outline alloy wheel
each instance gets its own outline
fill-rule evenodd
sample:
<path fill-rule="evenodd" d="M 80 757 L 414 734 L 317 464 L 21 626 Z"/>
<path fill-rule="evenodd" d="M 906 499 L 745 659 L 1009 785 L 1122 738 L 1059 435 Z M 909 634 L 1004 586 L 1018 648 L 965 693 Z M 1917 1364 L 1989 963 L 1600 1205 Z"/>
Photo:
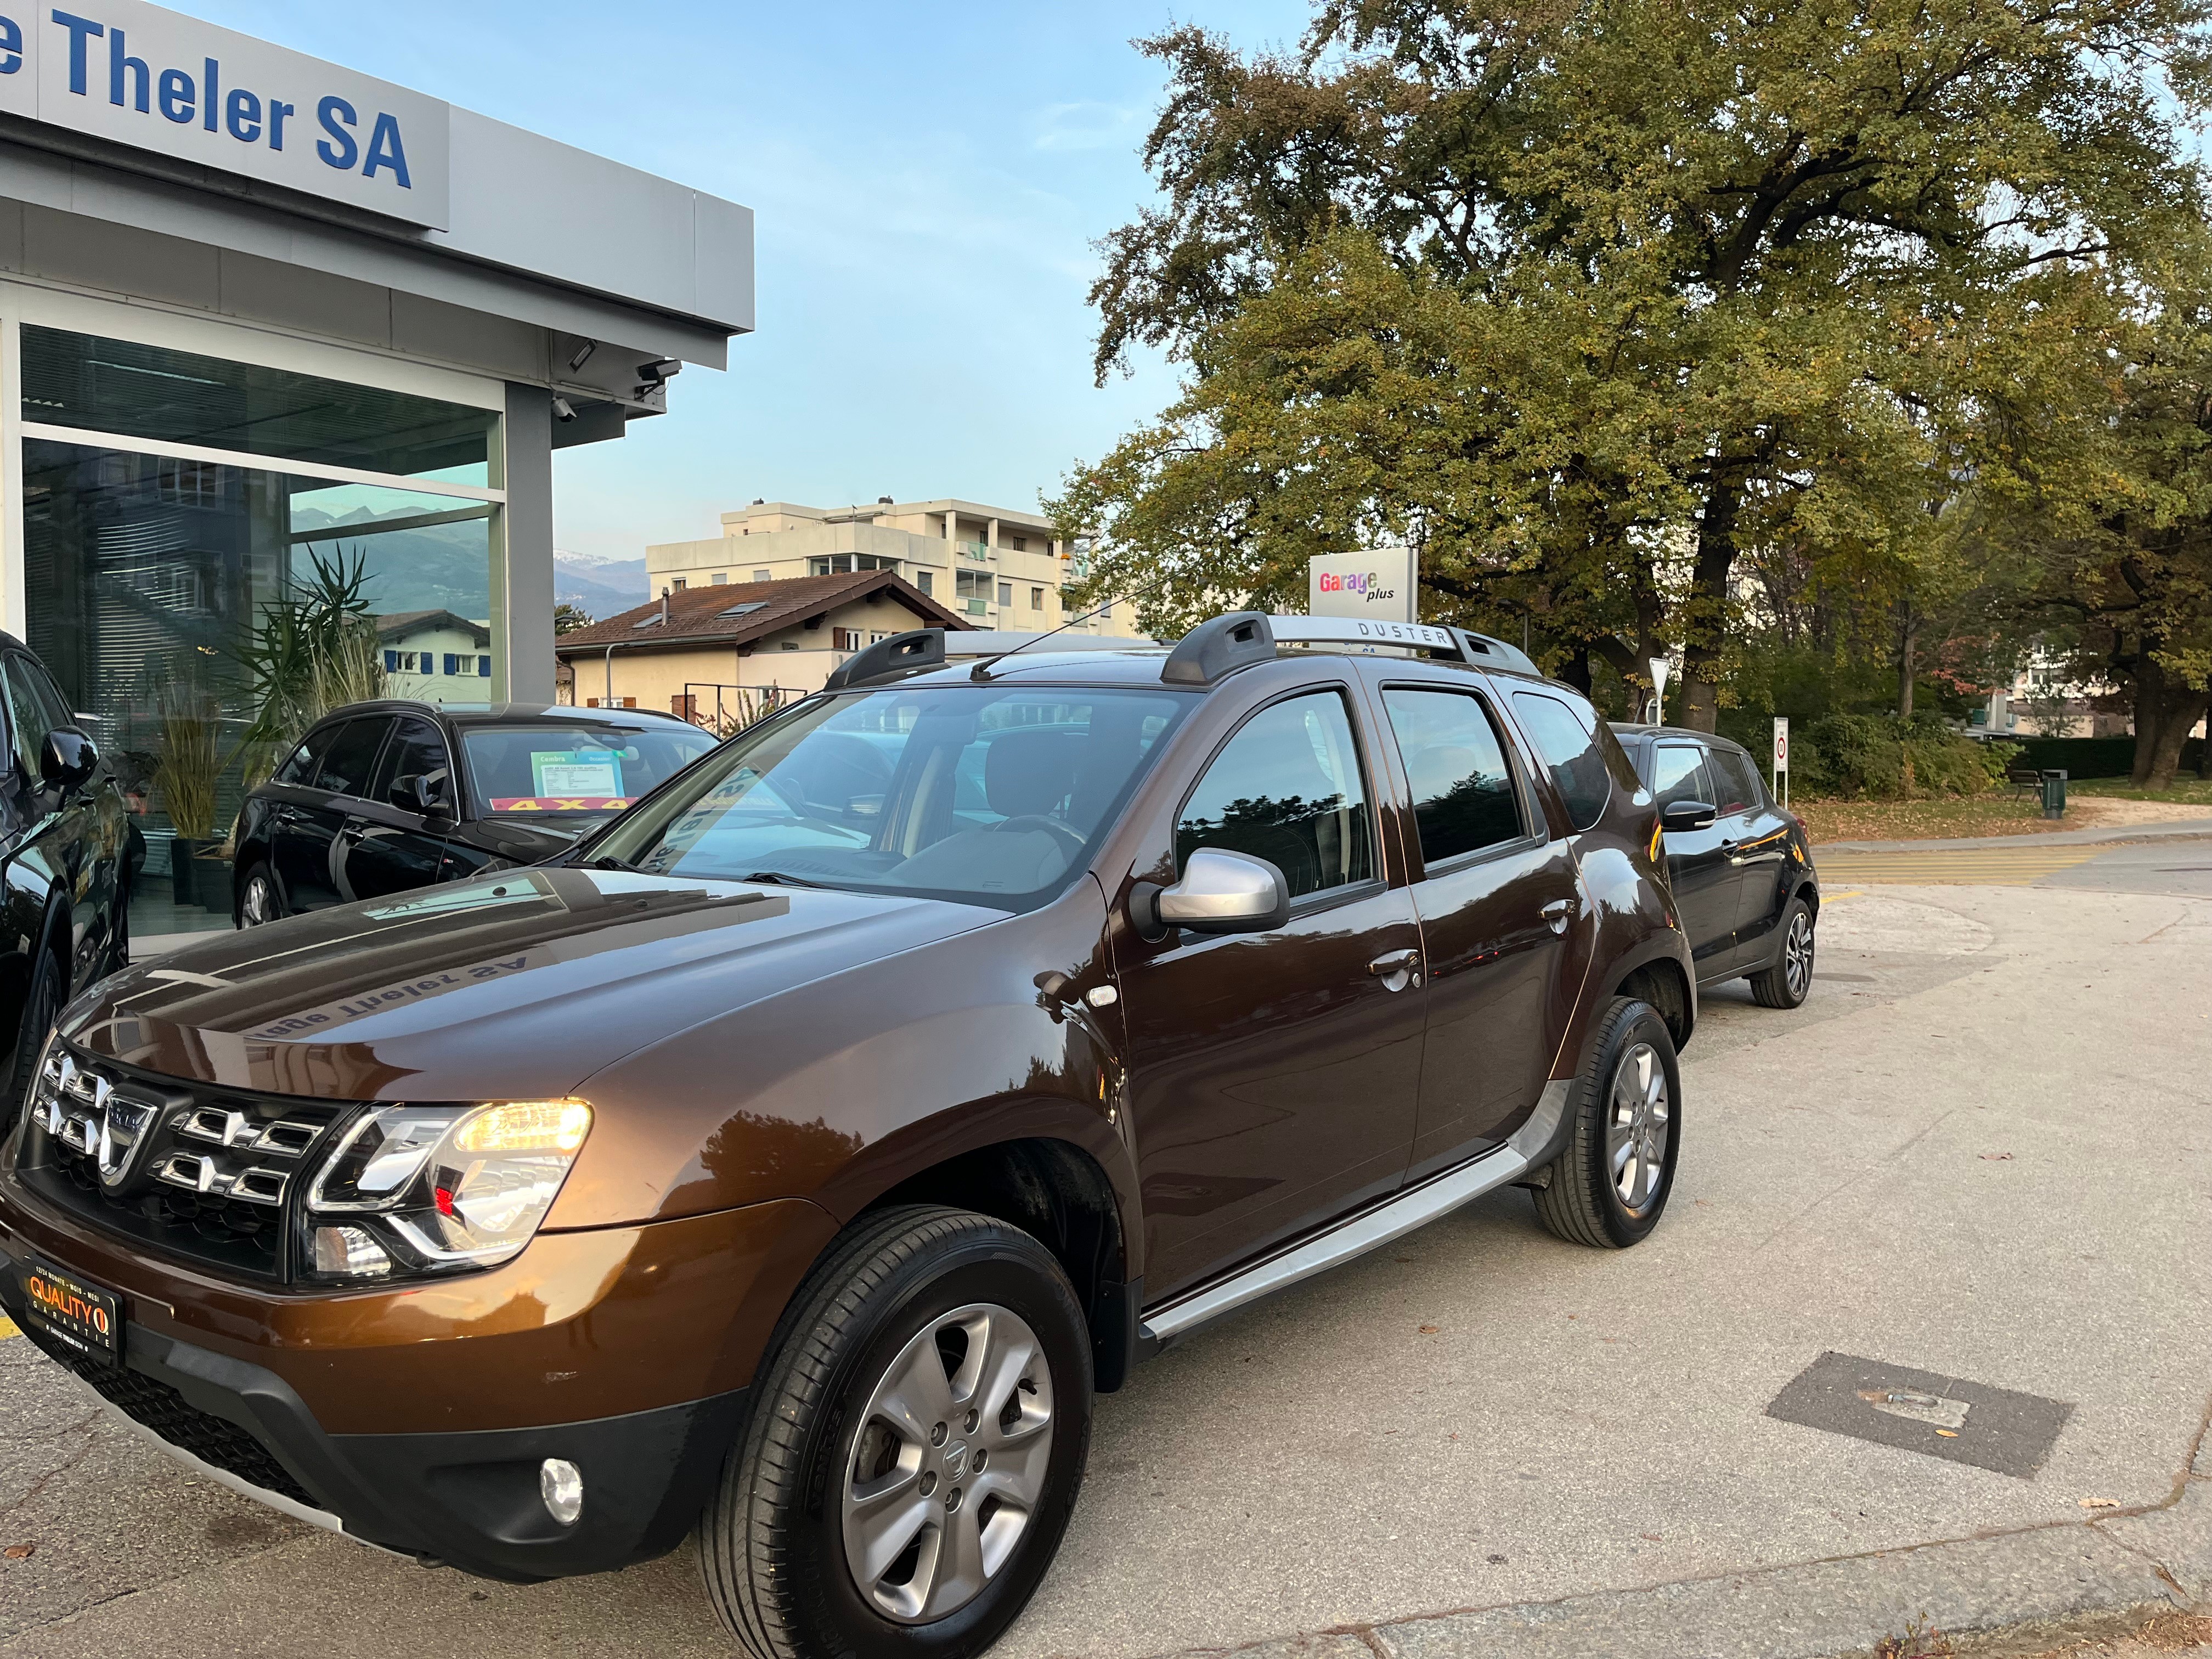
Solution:
<path fill-rule="evenodd" d="M 937 1316 L 905 1346 L 875 1386 L 863 1413 L 843 1482 L 841 1516 L 848 1565 L 860 1592 L 877 1610 L 900 1623 L 918 1624 L 945 1618 L 975 1599 L 1012 1559 L 1042 1500 L 1054 1437 L 1053 1382 L 1042 1343 L 1027 1322 L 1002 1305 L 975 1303 Z"/>
<path fill-rule="evenodd" d="M 1624 1207 L 1634 1214 L 1650 1204 L 1663 1178 L 1671 1139 L 1671 1115 L 1666 1070 L 1652 1045 L 1639 1042 L 1624 1054 L 1614 1072 L 1607 1117 L 1607 1148 L 1615 1190 Z"/>
<path fill-rule="evenodd" d="M 276 919 L 276 896 L 268 878 L 257 875 L 249 879 L 240 902 L 240 914 L 243 925 L 249 927 L 262 925 Z"/>
<path fill-rule="evenodd" d="M 1802 1000 L 1808 991 L 1813 969 L 1814 953 L 1814 927 L 1810 916 L 1800 908 L 1793 915 L 1785 944 L 1784 967 L 1786 983 L 1792 999 Z"/>

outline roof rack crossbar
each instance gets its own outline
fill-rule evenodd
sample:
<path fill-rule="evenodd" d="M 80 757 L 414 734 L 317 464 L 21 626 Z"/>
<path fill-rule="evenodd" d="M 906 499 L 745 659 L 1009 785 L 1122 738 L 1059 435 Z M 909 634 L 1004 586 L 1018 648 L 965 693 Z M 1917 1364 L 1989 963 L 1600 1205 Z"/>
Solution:
<path fill-rule="evenodd" d="M 1274 659 L 1276 638 L 1269 616 L 1255 611 L 1237 611 L 1213 618 L 1192 629 L 1172 649 L 1160 672 L 1163 683 L 1206 686 L 1239 668 Z"/>
<path fill-rule="evenodd" d="M 902 633 L 870 645 L 833 670 L 827 678 L 824 690 L 834 691 L 902 677 L 915 670 L 943 665 L 945 656 L 945 630 L 939 626 Z"/>

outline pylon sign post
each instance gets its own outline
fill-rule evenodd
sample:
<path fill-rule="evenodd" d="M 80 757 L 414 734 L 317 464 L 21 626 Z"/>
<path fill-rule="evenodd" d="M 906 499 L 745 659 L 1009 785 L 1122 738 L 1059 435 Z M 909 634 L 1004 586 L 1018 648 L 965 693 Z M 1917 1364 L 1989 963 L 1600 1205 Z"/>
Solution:
<path fill-rule="evenodd" d="M 1663 725 L 1663 698 L 1665 685 L 1672 666 L 1668 659 L 1660 658 L 1646 659 L 1654 690 L 1649 720 L 1650 725 Z"/>

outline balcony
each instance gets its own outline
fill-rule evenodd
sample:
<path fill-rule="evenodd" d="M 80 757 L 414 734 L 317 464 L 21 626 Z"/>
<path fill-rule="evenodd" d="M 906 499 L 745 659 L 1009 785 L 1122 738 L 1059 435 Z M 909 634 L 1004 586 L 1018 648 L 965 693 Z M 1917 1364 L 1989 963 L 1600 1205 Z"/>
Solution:
<path fill-rule="evenodd" d="M 988 561 L 993 556 L 994 550 L 984 544 L 973 542 L 957 542 L 953 545 L 957 556 L 981 562 Z"/>
<path fill-rule="evenodd" d="M 979 598 L 969 598 L 960 601 L 963 613 L 970 617 L 981 617 L 988 615 L 988 606 L 987 601 Z"/>

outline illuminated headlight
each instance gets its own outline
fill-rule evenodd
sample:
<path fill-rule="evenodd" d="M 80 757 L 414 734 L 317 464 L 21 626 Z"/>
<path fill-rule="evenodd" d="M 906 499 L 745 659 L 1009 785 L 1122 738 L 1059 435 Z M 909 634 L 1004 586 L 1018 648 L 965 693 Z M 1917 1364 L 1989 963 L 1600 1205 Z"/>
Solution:
<path fill-rule="evenodd" d="M 369 1279 L 490 1267 L 512 1259 L 527 1245 L 552 1206 L 592 1126 L 592 1109 L 580 1100 L 550 1100 L 443 1107 L 392 1106 L 372 1109 L 347 1131 L 318 1171 L 307 1194 L 308 1260 L 315 1277 L 329 1279 Z"/>

